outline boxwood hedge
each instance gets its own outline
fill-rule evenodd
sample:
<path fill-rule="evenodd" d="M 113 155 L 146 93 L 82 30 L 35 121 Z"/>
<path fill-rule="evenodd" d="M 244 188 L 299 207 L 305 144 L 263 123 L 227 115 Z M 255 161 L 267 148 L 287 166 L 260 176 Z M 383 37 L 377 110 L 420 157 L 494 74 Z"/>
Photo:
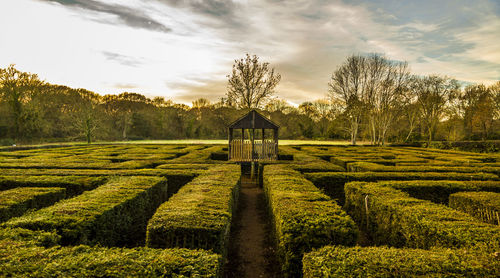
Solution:
<path fill-rule="evenodd" d="M 238 197 L 239 192 L 240 168 L 236 165 L 222 165 L 213 167 L 184 186 L 166 202 L 160 206 L 148 223 L 146 244 L 148 247 L 161 248 L 180 247 L 209 249 L 224 255 L 226 249 L 232 217 Z"/>
<path fill-rule="evenodd" d="M 208 251 L 183 249 L 161 249 L 138 248 L 133 249 L 93 247 L 83 245 L 71 247 L 62 247 L 58 246 L 49 248 L 37 247 L 38 246 L 24 247 L 20 246 L 18 242 L 8 241 L 0 241 L 0 276 L 5 277 L 219 277 L 220 272 L 220 255 L 215 254 Z"/>
<path fill-rule="evenodd" d="M 167 184 L 165 178 L 157 177 L 135 177 L 116 177 L 106 184 L 94 190 L 85 192 L 79 196 L 61 201 L 50 207 L 44 208 L 7 221 L 3 226 L 27 228 L 34 230 L 44 230 L 48 231 L 55 230 L 62 238 L 60 242 L 64 245 L 87 244 L 93 245 L 98 243 L 108 246 L 128 246 L 137 244 L 144 240 L 145 230 L 148 219 L 152 216 L 155 210 L 167 197 Z"/>
<path fill-rule="evenodd" d="M 495 257 L 489 254 L 482 256 L 473 254 L 468 250 L 435 249 L 431 250 L 382 247 L 358 247 L 348 248 L 340 246 L 327 246 L 304 255 L 303 262 L 303 272 L 305 278 L 331 277 L 497 277 L 500 272 L 500 263 Z"/>
<path fill-rule="evenodd" d="M 412 172 L 407 173 L 401 172 L 344 172 L 340 173 L 330 172 L 320 172 L 316 173 L 304 173 L 305 177 L 314 183 L 318 187 L 323 189 L 330 197 L 339 200 L 339 204 L 343 204 L 345 199 L 344 188 L 345 183 L 353 181 L 361 181 L 370 182 L 390 180 L 400 181 L 411 180 L 437 180 L 478 181 L 498 180 L 498 175 L 487 173 L 455 173 L 451 172 L 447 173 L 443 173 L 425 172 L 426 173 Z M 447 200 L 443 201 L 437 201 L 447 203 Z M 499 184 L 496 182 L 492 184 Z"/>
<path fill-rule="evenodd" d="M 285 165 L 269 165 L 264 167 L 263 186 L 273 220 L 278 249 L 278 253 L 284 273 L 288 276 L 296 276 L 301 274 L 301 260 L 304 253 L 319 247 L 330 244 L 355 245 L 357 238 L 357 228 L 354 222 L 331 198 L 324 194 L 298 172 L 291 169 Z"/>
<path fill-rule="evenodd" d="M 449 202 L 449 206 L 456 209 L 470 214 L 480 220 L 487 223 L 498 225 L 500 225 L 500 194 L 493 192 L 458 192 L 450 195 Z"/>
<path fill-rule="evenodd" d="M 0 176 L 0 190 L 5 190 L 20 187 L 60 187 L 65 188 L 68 196 L 74 196 L 82 193 L 82 192 L 94 189 L 103 184 L 108 180 L 108 177 L 100 176 L 96 176 L 92 177 L 88 176 L 70 176 L 72 175 L 64 176 L 46 175 L 31 176 L 26 173 L 22 174 L 18 175 L 7 176 Z M 20 172 L 26 172 L 25 170 Z"/>
<path fill-rule="evenodd" d="M 14 217 L 20 216 L 30 209 L 37 209 L 48 206 L 66 197 L 66 191 L 64 188 L 50 187 L 21 187 L 4 191 L 0 191 L 0 223 Z"/>
<path fill-rule="evenodd" d="M 500 251 L 500 227 L 479 222 L 469 215 L 455 210 L 443 205 L 433 203 L 429 201 L 412 198 L 406 193 L 396 189 L 375 183 L 352 182 L 345 185 L 346 199 L 345 208 L 368 234 L 375 244 L 386 244 L 397 247 L 404 247 L 428 249 L 432 247 L 459 248 L 470 248 Z"/>

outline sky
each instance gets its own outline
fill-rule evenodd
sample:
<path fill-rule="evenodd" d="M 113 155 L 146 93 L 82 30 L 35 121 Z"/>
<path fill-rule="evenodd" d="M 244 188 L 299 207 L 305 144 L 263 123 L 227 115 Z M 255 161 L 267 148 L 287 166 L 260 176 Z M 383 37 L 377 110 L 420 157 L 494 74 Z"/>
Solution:
<path fill-rule="evenodd" d="M 276 96 L 285 99 L 294 105 L 326 97 L 330 75 L 352 54 L 381 53 L 393 60 L 407 61 L 413 73 L 421 75 L 432 74 L 447 75 L 464 82 L 491 84 L 500 79 L 500 0 L 417 0 L 413 1 L 395 0 L 350 1 L 300 0 L 104 0 L 1 0 L 0 5 L 0 68 L 15 64 L 17 69 L 38 74 L 41 79 L 51 83 L 89 89 L 102 95 L 129 92 L 141 93 L 149 97 L 162 96 L 175 102 L 190 104 L 194 99 L 205 98 L 217 102 L 227 91 L 227 79 L 235 59 L 243 58 L 246 53 L 259 56 L 261 62 L 268 62 L 283 77 L 276 90 Z"/>

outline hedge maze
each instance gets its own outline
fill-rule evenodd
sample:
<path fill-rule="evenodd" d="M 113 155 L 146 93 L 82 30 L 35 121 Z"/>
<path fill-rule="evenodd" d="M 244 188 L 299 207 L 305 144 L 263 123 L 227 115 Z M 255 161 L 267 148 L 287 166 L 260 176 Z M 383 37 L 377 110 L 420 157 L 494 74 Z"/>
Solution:
<path fill-rule="evenodd" d="M 500 183 L 499 178 L 500 158 L 498 154 L 479 154 L 464 152 L 415 148 L 347 147 L 300 146 L 294 148 L 294 153 L 298 151 L 345 168 L 344 172 L 323 172 L 319 171 L 304 173 L 304 177 L 343 206 L 343 210 L 356 222 L 360 237 L 355 247 L 338 244 L 330 244 L 306 253 L 303 257 L 303 277 L 398 277 L 402 276 L 461 277 L 498 277 L 500 273 L 500 232 L 498 221 Z"/>
<path fill-rule="evenodd" d="M 91 276 L 98 277 L 222 277 L 240 191 L 240 166 L 227 161 L 226 146 L 199 145 L 111 144 L 0 151 L 0 276 L 19 277 Z M 499 277 L 500 270 L 500 155 L 405 147 L 312 146 L 280 146 L 280 160 L 259 165 L 259 180 L 263 190 L 283 277 Z"/>

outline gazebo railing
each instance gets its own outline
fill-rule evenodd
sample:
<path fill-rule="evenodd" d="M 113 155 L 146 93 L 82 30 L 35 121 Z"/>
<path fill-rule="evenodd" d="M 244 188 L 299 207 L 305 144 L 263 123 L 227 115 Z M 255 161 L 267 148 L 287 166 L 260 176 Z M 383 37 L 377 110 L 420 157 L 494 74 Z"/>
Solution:
<path fill-rule="evenodd" d="M 257 161 L 276 160 L 277 158 L 276 147 L 277 143 L 273 140 L 269 139 L 270 140 L 265 139 L 264 141 L 260 140 L 254 140 L 253 147 L 253 155 L 252 152 L 252 141 L 250 140 L 233 139 L 231 142 L 231 147 L 230 160 L 235 161 Z"/>

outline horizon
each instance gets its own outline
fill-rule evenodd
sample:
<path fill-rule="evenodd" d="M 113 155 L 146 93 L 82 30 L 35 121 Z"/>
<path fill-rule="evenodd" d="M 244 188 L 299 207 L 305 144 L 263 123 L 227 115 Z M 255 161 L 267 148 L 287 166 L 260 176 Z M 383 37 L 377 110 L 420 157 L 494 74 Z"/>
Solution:
<path fill-rule="evenodd" d="M 227 75 L 231 73 L 233 60 L 243 58 L 246 53 L 259 56 L 261 62 L 269 62 L 283 77 L 276 90 L 276 96 L 295 106 L 303 102 L 325 98 L 330 75 L 350 54 L 382 53 L 392 60 L 407 61 L 413 73 L 421 75 L 434 74 L 447 75 L 465 83 L 481 83 L 488 85 L 500 80 L 500 2 L 487 0 L 475 1 L 472 8 L 469 1 L 423 1 L 402 3 L 391 0 L 367 1 L 334 1 L 330 3 L 319 1 L 147 1 L 21 0 L 0 5 L 0 21 L 5 28 L 0 31 L 0 35 L 6 43 L 0 44 L 0 67 L 4 68 L 13 63 L 19 70 L 34 73 L 49 83 L 90 90 L 101 95 L 128 92 L 142 94 L 150 98 L 161 96 L 174 102 L 191 105 L 191 101 L 202 98 L 215 102 L 226 94 Z"/>

